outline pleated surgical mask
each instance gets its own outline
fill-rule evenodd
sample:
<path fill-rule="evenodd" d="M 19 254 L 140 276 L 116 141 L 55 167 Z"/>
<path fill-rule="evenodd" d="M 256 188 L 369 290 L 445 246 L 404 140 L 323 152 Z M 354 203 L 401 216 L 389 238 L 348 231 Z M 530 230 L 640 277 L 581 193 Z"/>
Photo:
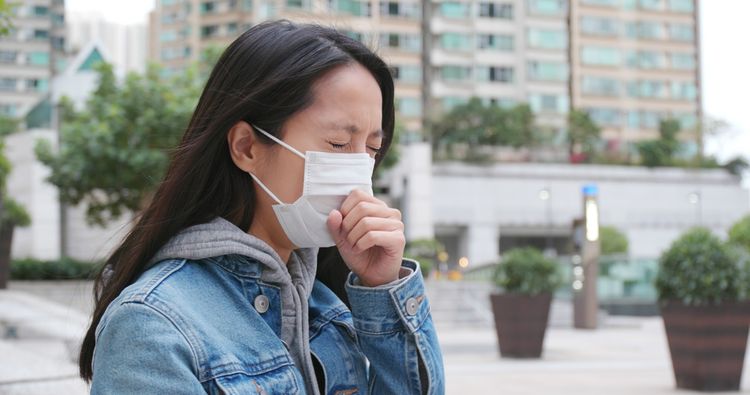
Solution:
<path fill-rule="evenodd" d="M 335 153 L 312 151 L 301 152 L 269 133 L 253 125 L 254 128 L 285 148 L 304 159 L 304 177 L 302 194 L 294 203 L 284 203 L 262 182 L 252 173 L 248 172 L 255 182 L 277 203 L 272 207 L 287 237 L 297 248 L 328 247 L 336 245 L 326 225 L 329 213 L 335 209 L 339 209 L 345 198 L 355 189 L 359 189 L 372 196 L 372 177 L 375 160 L 366 153 Z"/>

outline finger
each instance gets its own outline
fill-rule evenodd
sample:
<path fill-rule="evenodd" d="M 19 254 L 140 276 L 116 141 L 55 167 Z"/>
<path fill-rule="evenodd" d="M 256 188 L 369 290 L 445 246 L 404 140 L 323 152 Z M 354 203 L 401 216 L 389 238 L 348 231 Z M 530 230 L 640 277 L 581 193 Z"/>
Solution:
<path fill-rule="evenodd" d="M 349 213 L 344 215 L 342 226 L 342 230 L 346 233 L 350 232 L 361 219 L 365 217 L 372 217 L 387 218 L 400 219 L 396 214 L 394 210 L 383 205 L 379 205 L 368 201 L 362 201 L 357 204 Z"/>
<path fill-rule="evenodd" d="M 342 215 L 339 211 L 334 209 L 329 214 L 326 223 L 329 231 L 336 245 L 339 245 L 340 242 L 345 240 L 341 227 L 343 220 Z"/>
<path fill-rule="evenodd" d="M 351 210 L 360 202 L 365 201 L 381 205 L 386 206 L 386 204 L 380 200 L 369 194 L 363 191 L 358 189 L 354 189 L 341 204 L 340 211 L 345 218 Z"/>
<path fill-rule="evenodd" d="M 364 217 L 356 224 L 352 230 L 345 236 L 347 241 L 352 245 L 355 245 L 357 241 L 369 231 L 403 231 L 404 227 L 402 222 L 394 219 L 373 217 Z"/>
<path fill-rule="evenodd" d="M 370 231 L 360 238 L 354 246 L 354 252 L 361 253 L 375 246 L 379 246 L 385 250 L 388 255 L 396 253 L 402 250 L 405 243 L 405 238 L 403 232 L 399 231 Z"/>

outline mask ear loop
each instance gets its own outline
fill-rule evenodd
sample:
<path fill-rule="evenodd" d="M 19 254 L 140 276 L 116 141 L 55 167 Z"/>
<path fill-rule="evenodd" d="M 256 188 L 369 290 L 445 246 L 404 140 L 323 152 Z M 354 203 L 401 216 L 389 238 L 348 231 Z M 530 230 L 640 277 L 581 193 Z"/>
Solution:
<path fill-rule="evenodd" d="M 262 129 L 254 125 L 252 125 L 253 127 L 277 143 L 294 153 L 304 159 L 305 159 L 305 155 L 296 149 L 281 140 Z"/>
<path fill-rule="evenodd" d="M 276 195 L 271 192 L 269 188 L 265 185 L 252 173 L 248 171 L 248 173 L 259 186 L 274 200 L 280 205 L 284 205 L 284 204 Z"/>

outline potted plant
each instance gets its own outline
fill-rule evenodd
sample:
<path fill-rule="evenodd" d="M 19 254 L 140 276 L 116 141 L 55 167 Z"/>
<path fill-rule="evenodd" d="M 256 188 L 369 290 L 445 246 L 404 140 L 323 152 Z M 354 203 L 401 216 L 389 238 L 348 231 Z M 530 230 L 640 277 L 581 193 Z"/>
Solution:
<path fill-rule="evenodd" d="M 743 271 L 740 266 L 738 256 L 706 228 L 693 228 L 676 240 L 660 257 L 660 268 L 655 282 L 671 356 L 677 387 L 702 391 L 722 391 L 739 390 L 748 335 L 748 322 L 744 311 L 746 306 L 741 300 Z"/>
<path fill-rule="evenodd" d="M 556 262 L 546 257 L 539 251 L 533 248 L 518 248 L 507 251 L 496 268 L 493 277 L 495 284 L 500 288 L 500 292 L 492 293 L 490 297 L 501 356 L 515 358 L 537 358 L 541 357 L 553 293 L 559 285 L 561 280 Z"/>

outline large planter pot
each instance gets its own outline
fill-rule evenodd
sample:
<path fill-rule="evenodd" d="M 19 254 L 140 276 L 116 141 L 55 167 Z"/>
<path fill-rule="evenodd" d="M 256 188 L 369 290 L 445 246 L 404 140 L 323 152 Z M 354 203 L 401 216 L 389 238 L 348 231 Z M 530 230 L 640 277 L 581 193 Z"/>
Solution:
<path fill-rule="evenodd" d="M 666 301 L 661 304 L 661 311 L 664 322 L 677 387 L 687 389 L 702 391 L 739 391 L 748 336 L 748 309 L 750 305 L 746 302 L 726 302 L 718 305 L 688 306 L 679 301 Z"/>
<path fill-rule="evenodd" d="M 501 357 L 520 358 L 540 358 L 542 353 L 552 297 L 551 293 L 545 293 L 532 296 L 517 294 L 491 294 L 490 296 Z"/>

